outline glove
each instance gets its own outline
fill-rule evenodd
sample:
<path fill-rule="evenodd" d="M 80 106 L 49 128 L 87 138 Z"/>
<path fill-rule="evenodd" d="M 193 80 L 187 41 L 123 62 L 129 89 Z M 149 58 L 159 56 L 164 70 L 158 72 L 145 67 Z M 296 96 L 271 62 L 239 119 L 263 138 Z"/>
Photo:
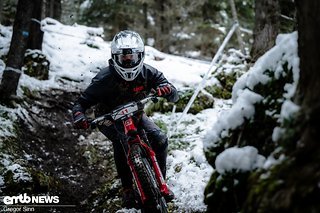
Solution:
<path fill-rule="evenodd" d="M 73 122 L 76 128 L 81 129 L 87 129 L 89 128 L 89 124 L 87 119 L 83 112 L 78 111 L 79 112 L 75 112 L 73 115 L 74 122 Z"/>
<path fill-rule="evenodd" d="M 156 91 L 158 96 L 161 97 L 166 96 L 170 94 L 171 94 L 172 90 L 171 86 L 169 85 L 171 84 L 167 84 L 168 83 L 164 84 L 160 84 L 157 88 Z"/>

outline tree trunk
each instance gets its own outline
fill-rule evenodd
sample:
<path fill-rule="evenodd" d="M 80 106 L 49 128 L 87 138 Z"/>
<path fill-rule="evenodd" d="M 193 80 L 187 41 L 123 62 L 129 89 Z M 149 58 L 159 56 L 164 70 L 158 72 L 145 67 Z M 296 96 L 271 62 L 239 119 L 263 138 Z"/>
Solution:
<path fill-rule="evenodd" d="M 115 35 L 120 31 L 128 29 L 130 25 L 129 23 L 132 23 L 131 17 L 129 17 L 126 10 L 124 5 L 125 5 L 126 2 L 122 0 L 117 0 L 116 3 L 115 8 L 117 12 L 114 12 L 114 17 L 113 28 L 111 33 L 114 35 Z"/>
<path fill-rule="evenodd" d="M 3 6 L 3 1 L 0 1 L 0 24 L 2 20 L 2 14 L 3 10 L 2 12 Z"/>
<path fill-rule="evenodd" d="M 320 10 L 320 1 L 316 0 L 312 0 L 304 1 L 300 0 L 296 1 L 297 6 L 298 18 L 298 30 L 299 34 L 298 39 L 299 50 L 300 64 L 300 76 L 298 89 L 299 101 L 304 107 L 311 108 L 317 106 L 316 104 L 320 102 L 319 96 L 320 86 L 319 81 L 320 83 L 320 41 L 319 43 L 320 33 L 319 29 L 320 25 L 320 18 L 319 14 Z"/>
<path fill-rule="evenodd" d="M 320 119 L 320 59 L 320 40 L 319 42 L 320 34 L 319 28 L 320 26 L 320 18 L 319 14 L 320 8 L 320 0 L 296 0 L 295 3 L 297 8 L 298 28 L 298 53 L 300 60 L 300 74 L 298 86 L 296 93 L 296 101 L 301 107 L 298 117 L 292 126 L 295 128 L 295 134 L 292 134 L 294 129 L 289 129 L 286 136 L 290 138 L 291 135 L 297 135 L 296 137 L 286 143 L 292 147 L 286 155 L 293 160 L 290 167 L 281 170 L 283 171 L 279 175 L 284 182 L 281 189 L 275 194 L 280 195 L 282 191 L 281 199 L 290 204 L 287 209 L 281 209 L 281 212 L 320 212 L 320 206 L 319 202 L 320 192 L 319 188 L 320 172 L 320 148 L 319 144 L 320 140 L 320 127 L 319 123 Z"/>
<path fill-rule="evenodd" d="M 61 0 L 54 0 L 54 7 L 53 5 L 54 9 L 53 16 L 51 16 L 55 19 L 60 21 L 61 19 L 62 6 L 61 5 Z"/>
<path fill-rule="evenodd" d="M 166 0 L 156 0 L 155 5 L 156 3 L 156 39 L 155 47 L 161 51 L 168 52 L 169 52 L 169 29 L 170 31 L 168 24 L 168 18 L 165 13 L 166 11 L 166 7 L 170 6 L 168 5 Z"/>
<path fill-rule="evenodd" d="M 148 5 L 147 3 L 143 3 L 142 7 L 143 9 L 143 15 L 144 31 L 144 40 L 145 44 L 147 44 L 148 34 L 148 30 L 149 26 L 148 21 Z"/>
<path fill-rule="evenodd" d="M 13 28 L 13 33 L 12 37 L 5 70 L 4 70 L 0 87 L 0 97 L 1 101 L 8 101 L 15 95 L 21 73 L 21 68 L 23 64 L 25 50 L 26 50 L 27 43 L 29 36 L 29 32 L 32 14 L 34 6 L 34 0 L 19 0 L 17 7 L 17 10 Z"/>
<path fill-rule="evenodd" d="M 296 96 L 297 102 L 301 104 L 306 124 L 303 130 L 300 143 L 304 148 L 304 152 L 309 155 L 303 157 L 315 157 L 319 158 L 320 154 L 319 143 L 320 124 L 319 126 L 320 116 L 320 83 L 319 85 L 320 79 L 320 40 L 319 42 L 320 34 L 319 28 L 320 26 L 320 18 L 319 14 L 320 8 L 320 2 L 317 0 L 310 0 L 306 1 L 298 0 L 296 2 L 297 7 L 298 25 L 298 44 L 300 63 L 300 77 Z"/>
<path fill-rule="evenodd" d="M 253 38 L 254 36 L 254 42 L 252 47 L 251 52 L 252 61 L 255 61 L 261 56 L 268 50 L 274 46 L 276 37 L 279 32 L 280 9 L 278 0 L 255 0 L 255 22 L 254 33 Z"/>
<path fill-rule="evenodd" d="M 30 26 L 30 34 L 28 42 L 27 49 L 36 49 L 40 50 L 42 49 L 43 35 L 44 34 L 41 28 L 42 10 L 43 0 L 34 0 L 34 6 L 32 20 Z"/>
<path fill-rule="evenodd" d="M 61 0 L 47 0 L 46 3 L 46 14 L 45 12 L 46 17 L 50 17 L 59 21 L 61 20 L 61 15 L 62 11 Z"/>

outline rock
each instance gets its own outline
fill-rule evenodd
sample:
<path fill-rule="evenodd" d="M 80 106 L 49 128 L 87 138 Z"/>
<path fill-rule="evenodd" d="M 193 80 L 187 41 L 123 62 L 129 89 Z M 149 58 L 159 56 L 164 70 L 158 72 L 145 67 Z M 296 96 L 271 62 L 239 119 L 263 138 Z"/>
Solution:
<path fill-rule="evenodd" d="M 23 69 L 24 73 L 32 77 L 34 77 L 40 80 L 46 80 L 48 79 L 49 69 L 50 63 L 46 57 L 41 51 L 37 50 L 32 50 L 28 49 L 25 54 L 24 63 Z"/>

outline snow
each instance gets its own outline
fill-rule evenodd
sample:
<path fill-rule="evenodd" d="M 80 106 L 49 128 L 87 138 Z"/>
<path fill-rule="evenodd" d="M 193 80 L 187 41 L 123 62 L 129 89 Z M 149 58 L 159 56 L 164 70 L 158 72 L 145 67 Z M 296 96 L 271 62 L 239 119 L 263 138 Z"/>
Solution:
<path fill-rule="evenodd" d="M 254 147 L 250 146 L 240 147 L 232 147 L 225 150 L 217 156 L 215 163 L 216 170 L 221 174 L 226 174 L 224 173 L 235 171 L 239 172 L 239 171 L 243 172 L 250 171 L 257 168 L 261 168 L 266 160 L 264 156 L 258 154 L 258 150 Z"/>
<path fill-rule="evenodd" d="M 27 182 L 31 180 L 32 179 L 26 168 L 19 164 L 20 163 L 15 162 L 14 158 L 10 155 L 4 153 L 0 153 L 0 166 L 1 170 L 0 181 L 0 191 L 1 193 L 1 188 L 3 188 L 5 183 L 5 179 L 3 175 L 7 173 L 7 172 L 12 173 L 13 177 L 12 177 L 14 182 L 19 183 Z M 2 143 L 0 143 L 0 148 L 2 148 Z"/>
<path fill-rule="evenodd" d="M 1 175 L 0 178 L 0 191 L 1 193 L 1 189 L 4 184 L 4 179 Z"/>
<path fill-rule="evenodd" d="M 289 100 L 288 100 L 284 102 L 281 109 L 281 115 L 280 117 L 282 122 L 283 120 L 284 119 L 288 119 L 295 113 L 299 111 L 300 108 L 301 107 Z"/>
<path fill-rule="evenodd" d="M 13 176 L 13 180 L 16 182 L 26 182 L 30 180 L 31 180 L 31 176 L 30 175 L 26 170 L 25 168 L 20 165 L 16 163 L 14 164 L 13 164 L 7 167 L 7 169 L 13 173 L 14 174 Z"/>
<path fill-rule="evenodd" d="M 0 56 L 8 53 L 10 45 L 10 42 L 12 34 L 12 27 L 4 26 L 0 24 Z M 1 68 L 0 70 L 1 72 Z"/>
<path fill-rule="evenodd" d="M 299 59 L 297 55 L 297 32 L 285 35 L 280 33 L 276 40 L 276 45 L 261 57 L 257 61 L 252 68 L 238 79 L 233 88 L 232 97 L 233 101 L 237 101 L 236 100 L 241 93 L 244 88 L 254 89 L 252 88 L 259 83 L 266 84 L 271 78 L 264 72 L 267 70 L 276 70 L 275 76 L 276 78 L 283 74 L 282 70 L 282 66 L 284 62 L 288 62 L 288 68 L 293 68 L 294 80 L 296 83 L 299 78 Z M 288 88 L 288 92 L 292 91 L 290 94 L 295 91 L 295 87 L 292 88 Z"/>
<path fill-rule="evenodd" d="M 23 109 L 19 107 L 19 108 L 14 109 L 10 108 L 0 105 L 0 143 L 0 147 L 2 147 L 2 139 L 5 139 L 3 138 L 14 136 L 14 127 L 13 125 L 14 123 L 17 119 L 17 114 L 21 114 L 21 111 L 23 111 Z"/>
<path fill-rule="evenodd" d="M 260 58 L 254 66 L 238 80 L 234 86 L 231 100 L 215 100 L 214 108 L 205 110 L 195 115 L 188 114 L 177 128 L 176 132 L 170 132 L 169 148 L 167 178 L 168 185 L 176 195 L 175 203 L 178 212 L 202 212 L 207 209 L 203 202 L 204 196 L 204 189 L 214 169 L 208 163 L 204 155 L 204 149 L 214 145 L 220 138 L 226 136 L 229 129 L 233 129 L 240 125 L 244 119 L 249 119 L 255 114 L 253 105 L 264 98 L 250 90 L 258 83 L 265 83 L 271 78 L 262 71 L 269 69 L 278 70 L 277 76 L 282 75 L 279 68 L 285 59 L 289 61 L 289 66 L 293 67 L 295 83 L 286 86 L 286 94 L 285 98 L 289 99 L 294 93 L 299 75 L 296 38 L 297 40 L 297 32 L 289 35 L 280 35 L 277 40 L 277 45 L 268 52 L 264 57 Z M 47 18 L 40 23 L 44 32 L 43 52 L 50 62 L 49 80 L 41 81 L 23 74 L 21 76 L 19 84 L 34 90 L 44 90 L 50 88 L 57 88 L 69 90 L 81 90 L 87 87 L 91 80 L 102 66 L 108 66 L 107 61 L 110 57 L 110 42 L 104 41 L 102 28 L 95 28 L 75 24 L 71 26 L 64 25 L 53 19 Z M 209 62 L 165 54 L 147 45 L 145 63 L 149 64 L 162 71 L 166 78 L 176 86 L 178 90 L 187 87 L 196 87 L 201 81 L 203 76 L 209 69 Z M 234 147 L 227 149 L 218 156 L 216 162 L 217 172 L 223 173 L 233 170 L 249 171 L 255 168 L 271 166 L 274 162 L 272 157 L 265 159 L 260 155 L 254 147 Z M 29 116 L 21 109 L 12 110 L 0 105 L 0 137 L 8 137 L 14 134 L 13 124 L 17 116 Z M 6 157 L 0 156 L 1 164 L 10 170 L 15 172 L 15 179 L 28 180 L 28 175 L 21 172 L 23 168 L 18 164 L 13 164 Z M 11 34 L 11 28 L 0 26 L 0 34 L 5 35 L 0 40 L 0 56 L 7 52 Z M 151 119 L 162 120 L 171 130 L 182 113 L 170 114 L 156 114 Z M 286 102 L 281 113 L 281 117 L 286 118 L 299 108 L 292 103 Z M 226 60 L 231 63 L 238 63 L 237 58 L 233 57 Z M 0 59 L 0 75 L 3 73 L 4 63 Z M 277 138 L 281 131 L 279 127 L 272 137 Z M 0 174 L 0 190 L 3 183 L 3 178 Z M 9 114 L 9 119 L 4 119 L 3 113 Z M 85 144 L 84 137 L 79 137 L 80 142 Z M 21 87 L 18 88 L 18 95 L 22 95 Z M 91 1 L 85 1 L 82 6 L 84 7 Z M 245 65 L 237 65 L 240 70 Z M 89 141 L 91 145 L 99 142 Z M 213 77 L 210 83 L 217 81 Z M 236 54 L 236 50 L 231 50 Z"/>
<path fill-rule="evenodd" d="M 244 121 L 244 119 L 250 119 L 254 115 L 255 109 L 253 105 L 263 99 L 263 97 L 247 89 L 244 89 L 241 94 L 230 110 L 220 115 L 220 119 L 216 122 L 214 124 L 212 128 L 205 137 L 204 142 L 204 147 L 207 148 L 214 146 L 216 142 L 220 141 L 220 137 L 228 136 L 228 129 L 234 129 L 241 125 Z"/>

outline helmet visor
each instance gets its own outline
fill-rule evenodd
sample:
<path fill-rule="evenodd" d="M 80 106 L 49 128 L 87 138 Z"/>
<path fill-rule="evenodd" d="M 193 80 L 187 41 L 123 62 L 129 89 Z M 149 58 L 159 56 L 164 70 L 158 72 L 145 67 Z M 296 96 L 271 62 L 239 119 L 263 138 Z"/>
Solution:
<path fill-rule="evenodd" d="M 115 56 L 116 62 L 120 67 L 127 68 L 133 68 L 139 65 L 140 62 L 142 58 L 141 53 L 133 53 L 131 54 L 116 54 Z"/>

